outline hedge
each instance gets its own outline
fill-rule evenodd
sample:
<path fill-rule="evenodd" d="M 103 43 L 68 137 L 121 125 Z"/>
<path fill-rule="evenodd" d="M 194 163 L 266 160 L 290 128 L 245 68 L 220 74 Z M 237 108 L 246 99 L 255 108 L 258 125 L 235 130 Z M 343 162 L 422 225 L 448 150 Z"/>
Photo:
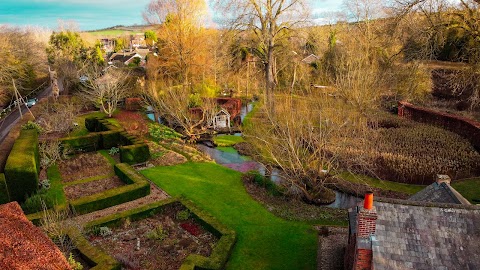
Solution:
<path fill-rule="evenodd" d="M 106 149 L 110 149 L 113 147 L 117 147 L 121 145 L 123 145 L 122 140 L 122 136 L 120 135 L 120 131 L 116 130 L 110 130 L 112 131 L 107 131 L 99 132 L 99 133 L 101 137 L 101 147 L 99 148 Z"/>
<path fill-rule="evenodd" d="M 40 167 L 39 162 L 39 155 L 38 134 L 36 130 L 22 130 L 19 136 L 15 142 L 6 163 L 5 170 L 5 175 L 8 192 L 10 199 L 21 202 L 25 200 L 26 196 L 30 196 L 32 194 L 38 189 L 39 179 L 39 171 Z"/>
<path fill-rule="evenodd" d="M 120 163 L 114 166 L 115 173 L 119 176 L 119 178 L 127 184 L 127 186 L 118 187 L 98 194 L 95 194 L 77 199 L 70 202 L 70 205 L 76 214 L 83 214 L 92 212 L 137 199 L 146 196 L 150 194 L 150 184 L 145 177 L 137 172 L 127 164 Z"/>
<path fill-rule="evenodd" d="M 107 254 L 102 250 L 92 245 L 81 233 L 77 228 L 71 226 L 67 234 L 81 255 L 81 257 L 91 265 L 96 265 L 89 269 L 93 270 L 121 270 L 121 264 L 112 257 Z"/>
<path fill-rule="evenodd" d="M 89 152 L 95 151 L 100 148 L 101 144 L 101 134 L 99 133 L 93 133 L 83 136 L 75 137 L 71 137 L 61 138 L 60 141 L 63 145 L 67 145 L 78 151 L 82 151 Z"/>
<path fill-rule="evenodd" d="M 207 230 L 218 237 L 220 239 L 213 248 L 211 255 L 208 257 L 193 254 L 188 256 L 183 263 L 180 270 L 195 269 L 223 269 L 233 249 L 236 239 L 236 233 L 221 223 L 206 212 L 200 209 L 190 201 L 183 199 L 172 199 L 157 202 L 133 209 L 114 214 L 97 219 L 86 224 L 85 228 L 91 228 L 101 226 L 116 226 L 120 225 L 122 221 L 128 218 L 133 221 L 147 217 L 161 211 L 165 207 L 172 204 L 179 203 L 183 204 L 193 215 L 196 220 Z"/>
<path fill-rule="evenodd" d="M 140 144 L 137 144 L 125 146 L 121 146 L 120 149 L 120 159 L 122 163 L 135 164 L 145 162 L 150 158 L 150 153 L 148 145 L 144 143 Z"/>
<path fill-rule="evenodd" d="M 10 201 L 6 184 L 5 175 L 6 174 L 1 173 L 0 176 L 0 204 L 2 204 L 10 202 Z"/>

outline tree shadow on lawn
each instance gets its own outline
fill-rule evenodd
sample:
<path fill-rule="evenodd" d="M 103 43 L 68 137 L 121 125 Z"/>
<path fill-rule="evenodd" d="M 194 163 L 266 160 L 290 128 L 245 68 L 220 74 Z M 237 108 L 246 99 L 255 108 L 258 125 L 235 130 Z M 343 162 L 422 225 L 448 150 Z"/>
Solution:
<path fill-rule="evenodd" d="M 209 212 L 221 222 L 237 231 L 238 240 L 227 265 L 227 269 L 316 269 L 317 239 L 317 234 L 309 224 L 301 222 L 286 221 L 273 215 L 269 212 L 259 203 L 251 198 L 243 186 L 240 173 L 214 163 L 187 163 L 176 166 L 157 167 L 141 171 L 143 174 L 172 196 L 183 196 L 193 201 L 201 208 Z"/>

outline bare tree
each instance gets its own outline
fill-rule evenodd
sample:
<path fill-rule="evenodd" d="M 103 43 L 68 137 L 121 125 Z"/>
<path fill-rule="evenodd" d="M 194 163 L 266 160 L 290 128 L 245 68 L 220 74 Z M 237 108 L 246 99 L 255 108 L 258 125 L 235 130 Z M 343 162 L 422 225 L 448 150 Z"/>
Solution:
<path fill-rule="evenodd" d="M 276 87 L 276 72 L 277 74 L 276 60 L 278 48 L 282 41 L 288 38 L 291 31 L 292 31 L 306 21 L 309 16 L 308 9 L 306 5 L 306 1 L 300 0 L 281 0 L 277 1 L 267 0 L 230 0 L 226 1 L 222 0 L 217 0 L 216 3 L 219 8 L 225 12 L 227 18 L 232 18 L 227 23 L 236 30 L 253 32 L 257 44 L 255 51 L 262 61 L 264 66 L 265 88 L 265 98 L 268 106 L 273 112 L 274 104 L 274 99 L 273 95 Z"/>
<path fill-rule="evenodd" d="M 121 70 L 112 69 L 108 69 L 105 73 L 101 72 L 95 71 L 89 73 L 89 79 L 85 82 L 79 95 L 85 100 L 97 106 L 110 117 L 117 108 L 120 101 L 121 101 L 128 96 L 130 87 L 128 81 L 129 74 Z"/>
<path fill-rule="evenodd" d="M 166 120 L 170 126 L 180 129 L 182 133 L 188 137 L 190 141 L 194 142 L 202 134 L 207 133 L 207 127 L 211 124 L 217 108 L 215 103 L 212 99 L 206 98 L 201 100 L 199 96 L 193 95 L 179 87 L 162 88 L 157 88 L 155 83 L 151 83 L 147 88 L 144 95 L 147 103 L 154 107 L 155 111 L 159 113 Z M 194 102 L 192 102 L 195 97 L 199 98 Z"/>
<path fill-rule="evenodd" d="M 255 119 L 253 124 L 244 131 L 245 138 L 253 144 L 265 161 L 280 169 L 284 174 L 283 184 L 299 193 L 307 201 L 313 203 L 322 203 L 331 202 L 334 197 L 331 191 L 325 189 L 324 184 L 342 168 L 364 166 L 366 162 L 359 156 L 342 155 L 351 144 L 355 143 L 362 147 L 367 147 L 370 143 L 365 139 L 367 132 L 366 119 L 354 107 L 346 105 L 342 100 L 317 93 L 312 93 L 305 96 L 298 96 L 293 98 L 289 96 L 276 96 L 275 117 L 271 117 L 268 110 L 263 110 L 259 117 Z"/>

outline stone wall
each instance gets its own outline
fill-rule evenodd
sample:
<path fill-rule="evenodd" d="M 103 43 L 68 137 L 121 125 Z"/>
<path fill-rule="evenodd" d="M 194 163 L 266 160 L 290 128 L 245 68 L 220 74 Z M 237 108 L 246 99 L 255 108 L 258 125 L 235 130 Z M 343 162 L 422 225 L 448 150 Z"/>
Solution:
<path fill-rule="evenodd" d="M 405 118 L 416 121 L 437 126 L 458 134 L 470 141 L 470 142 L 477 150 L 480 149 L 480 123 L 476 121 L 460 116 L 442 112 L 440 112 L 429 109 L 416 106 L 404 101 L 400 101 L 398 105 L 398 115 Z"/>

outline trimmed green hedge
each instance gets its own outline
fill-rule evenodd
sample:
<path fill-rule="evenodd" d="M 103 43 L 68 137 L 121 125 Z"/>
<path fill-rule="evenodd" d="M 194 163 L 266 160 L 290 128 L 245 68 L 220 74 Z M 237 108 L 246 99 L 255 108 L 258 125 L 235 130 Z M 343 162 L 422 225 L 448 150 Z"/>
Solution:
<path fill-rule="evenodd" d="M 71 137 L 61 138 L 60 140 L 62 144 L 67 145 L 74 149 L 78 151 L 82 151 L 89 152 L 95 151 L 101 147 L 102 138 L 100 133 L 93 133 L 83 136 L 75 137 Z"/>
<path fill-rule="evenodd" d="M 150 158 L 150 153 L 148 145 L 143 143 L 144 144 L 137 144 L 125 146 L 122 146 L 118 149 L 120 149 L 120 159 L 122 163 L 135 164 L 145 162 Z"/>
<path fill-rule="evenodd" d="M 206 212 L 200 209 L 190 201 L 183 199 L 180 200 L 172 198 L 167 200 L 157 202 L 134 209 L 129 210 L 103 217 L 90 222 L 86 224 L 85 229 L 101 226 L 117 226 L 121 224 L 124 219 L 129 218 L 133 221 L 148 217 L 161 211 L 165 207 L 172 204 L 179 203 L 183 204 L 193 215 L 198 222 L 207 230 L 218 237 L 219 240 L 213 249 L 211 255 L 208 257 L 193 254 L 188 256 L 183 263 L 180 270 L 195 269 L 223 269 L 233 249 L 236 239 L 236 233 L 221 223 Z"/>
<path fill-rule="evenodd" d="M 8 203 L 10 201 L 8 193 L 8 190 L 6 185 L 5 174 L 1 173 L 0 176 L 0 204 Z"/>
<path fill-rule="evenodd" d="M 98 132 L 101 136 L 101 147 L 99 148 L 106 149 L 111 149 L 113 147 L 117 147 L 121 145 L 125 145 L 122 142 L 122 137 L 119 130 L 110 130 L 112 131 L 108 131 Z"/>
<path fill-rule="evenodd" d="M 39 171 L 40 167 L 39 162 L 40 158 L 39 155 L 38 134 L 36 130 L 22 130 L 19 136 L 15 142 L 6 163 L 5 170 L 5 175 L 8 192 L 10 199 L 21 202 L 25 200 L 26 196 L 30 196 L 38 189 L 39 179 Z"/>
<path fill-rule="evenodd" d="M 83 259 L 84 259 L 90 264 L 95 266 L 89 269 L 94 270 L 121 270 L 121 264 L 112 257 L 107 254 L 102 250 L 92 245 L 80 232 L 77 228 L 72 227 L 67 234 L 74 244 L 77 249 L 81 254 Z"/>
<path fill-rule="evenodd" d="M 137 172 L 127 164 L 120 163 L 114 166 L 115 173 L 119 176 L 119 178 L 127 184 L 127 186 L 118 187 L 98 194 L 95 194 L 77 199 L 70 202 L 70 205 L 77 214 L 83 214 L 92 212 L 137 199 L 146 196 L 150 194 L 150 184 L 145 177 Z"/>

